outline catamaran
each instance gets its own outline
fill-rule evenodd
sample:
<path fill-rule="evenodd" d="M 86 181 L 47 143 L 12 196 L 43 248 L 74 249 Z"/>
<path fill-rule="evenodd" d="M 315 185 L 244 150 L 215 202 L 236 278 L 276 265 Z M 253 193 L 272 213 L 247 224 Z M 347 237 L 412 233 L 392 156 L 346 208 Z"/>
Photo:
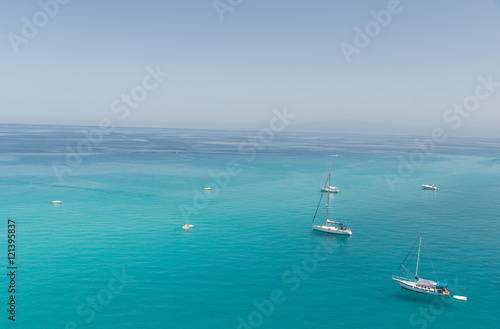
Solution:
<path fill-rule="evenodd" d="M 333 193 L 337 193 L 339 192 L 339 188 L 330 185 L 331 174 L 330 169 L 331 161 L 329 164 L 328 182 L 325 187 L 320 187 L 320 189 L 324 192 Z"/>
<path fill-rule="evenodd" d="M 448 290 L 448 284 L 441 282 L 436 282 L 418 277 L 418 273 L 420 258 L 420 254 L 422 242 L 422 234 L 420 234 L 417 258 L 417 262 L 415 274 L 414 276 L 408 268 L 408 267 L 415 253 L 414 251 L 411 257 L 405 265 L 406 260 L 412 251 L 414 246 L 415 246 L 416 242 L 408 254 L 398 270 L 399 271 L 403 267 L 402 273 L 407 275 L 409 277 L 404 277 L 393 275 L 392 279 L 398 282 L 402 288 L 412 291 L 425 294 L 439 295 L 443 295 L 447 296 L 450 294 Z"/>
<path fill-rule="evenodd" d="M 326 218 L 325 224 L 318 224 L 320 225 L 315 224 L 316 217 L 324 194 L 321 192 L 320 200 L 313 218 L 311 225 L 313 230 L 319 231 L 332 234 L 345 235 L 352 235 L 352 232 L 348 226 L 342 223 L 337 222 L 329 219 L 329 203 L 330 195 L 327 195 Z"/>

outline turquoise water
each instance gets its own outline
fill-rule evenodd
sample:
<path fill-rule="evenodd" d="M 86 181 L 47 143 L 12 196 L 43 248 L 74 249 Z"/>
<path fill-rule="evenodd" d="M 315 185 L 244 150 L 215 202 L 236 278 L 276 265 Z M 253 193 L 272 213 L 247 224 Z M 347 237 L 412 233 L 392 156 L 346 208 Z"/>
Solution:
<path fill-rule="evenodd" d="M 391 189 L 384 175 L 398 172 L 398 165 L 415 149 L 414 138 L 286 133 L 252 144 L 254 132 L 175 130 L 120 128 L 66 163 L 67 157 L 87 138 L 82 131 L 91 128 L 1 125 L 0 172 L 3 229 L 0 244 L 6 246 L 7 217 L 17 221 L 16 323 L 8 320 L 6 311 L 0 320 L 1 327 L 30 328 L 429 328 L 497 328 L 500 288 L 499 246 L 500 140 L 458 139 L 441 144 Z M 420 276 L 433 280 L 448 282 L 452 294 L 468 296 L 468 301 L 422 295 L 403 290 L 391 278 L 421 232 L 425 237 Z M 310 224 L 320 196 L 319 187 L 325 180 L 331 154 L 343 154 L 332 159 L 333 185 L 340 187 L 340 194 L 330 197 L 335 217 L 347 221 L 354 232 L 352 238 L 338 237 L 311 231 Z M 4 306 L 9 297 L 7 276 L 0 280 L 0 299 Z M 424 191 L 419 186 L 431 182 L 440 187 L 439 191 Z M 195 226 L 185 233 L 181 227 L 187 221 Z M 55 174 L 54 167 L 69 170 L 59 177 Z M 52 205 L 51 200 L 62 200 L 62 205 Z M 6 247 L 2 268 L 6 271 Z M 203 187 L 210 186 L 214 189 L 207 193 Z"/>

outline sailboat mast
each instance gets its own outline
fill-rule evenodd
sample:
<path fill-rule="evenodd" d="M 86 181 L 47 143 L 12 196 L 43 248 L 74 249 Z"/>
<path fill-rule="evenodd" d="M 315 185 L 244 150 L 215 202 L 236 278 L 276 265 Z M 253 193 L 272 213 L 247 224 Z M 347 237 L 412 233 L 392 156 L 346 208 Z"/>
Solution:
<path fill-rule="evenodd" d="M 328 189 L 331 185 L 330 184 L 331 174 L 331 170 L 330 172 L 331 166 L 331 159 L 329 162 L 329 168 L 328 183 Z"/>
<path fill-rule="evenodd" d="M 418 250 L 417 263 L 416 268 L 415 277 L 418 277 L 418 271 L 419 263 L 420 253 L 422 237 L 422 234 L 420 234 L 420 238 Z"/>
<path fill-rule="evenodd" d="M 327 195 L 327 207 L 326 218 L 328 222 L 329 208 L 329 202 L 330 196 L 328 192 Z M 328 183 L 327 187 L 329 190 L 330 186 L 330 173 L 331 159 L 329 163 L 329 168 Z"/>

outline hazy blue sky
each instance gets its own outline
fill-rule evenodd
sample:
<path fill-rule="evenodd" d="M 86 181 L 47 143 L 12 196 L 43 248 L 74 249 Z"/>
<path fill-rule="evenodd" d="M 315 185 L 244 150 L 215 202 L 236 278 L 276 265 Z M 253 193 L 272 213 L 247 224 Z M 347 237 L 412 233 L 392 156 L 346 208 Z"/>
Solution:
<path fill-rule="evenodd" d="M 492 0 L 463 1 L 451 0 L 376 1 L 290 0 L 220 0 L 219 11 L 226 9 L 221 20 L 212 0 L 142 1 L 95 1 L 72 0 L 54 7 L 55 0 L 36 1 L 2 1 L 0 5 L 1 123 L 96 124 L 108 117 L 116 124 L 126 126 L 143 126 L 211 128 L 257 128 L 267 123 L 272 115 L 272 109 L 285 107 L 297 115 L 294 124 L 334 120 L 348 124 L 353 120 L 375 125 L 420 126 L 428 130 L 441 126 L 450 129 L 460 121 L 461 125 L 454 130 L 465 135 L 471 131 L 481 131 L 488 135 L 500 137 L 500 86 L 479 87 L 479 77 L 500 82 L 500 2 Z M 170 74 L 142 100 L 140 91 L 148 66 Z M 113 103 L 117 109 L 122 94 L 129 94 L 136 86 L 140 100 L 125 118 L 123 112 L 111 110 Z M 349 64 L 340 44 L 355 46 L 356 27 L 369 29 L 369 44 L 358 35 L 358 53 L 351 53 Z M 466 98 L 473 110 L 460 113 L 452 109 L 454 104 L 462 104 Z M 393 11 L 389 20 L 384 15 L 377 24 L 372 12 Z M 479 104 L 474 103 L 476 88 L 481 88 Z M 35 34 L 26 22 L 40 26 Z M 46 3 L 49 14 L 44 14 L 40 3 Z"/>

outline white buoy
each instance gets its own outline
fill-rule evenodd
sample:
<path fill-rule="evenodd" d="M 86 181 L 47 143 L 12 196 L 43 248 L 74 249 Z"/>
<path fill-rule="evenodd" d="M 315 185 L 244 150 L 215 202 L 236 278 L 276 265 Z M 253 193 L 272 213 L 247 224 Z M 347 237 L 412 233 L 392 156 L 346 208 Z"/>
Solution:
<path fill-rule="evenodd" d="M 460 296 L 454 295 L 453 298 L 460 300 L 467 301 L 467 297 L 465 296 Z"/>
<path fill-rule="evenodd" d="M 58 200 L 54 200 L 56 201 L 52 201 L 52 204 L 61 204 L 62 202 Z"/>

